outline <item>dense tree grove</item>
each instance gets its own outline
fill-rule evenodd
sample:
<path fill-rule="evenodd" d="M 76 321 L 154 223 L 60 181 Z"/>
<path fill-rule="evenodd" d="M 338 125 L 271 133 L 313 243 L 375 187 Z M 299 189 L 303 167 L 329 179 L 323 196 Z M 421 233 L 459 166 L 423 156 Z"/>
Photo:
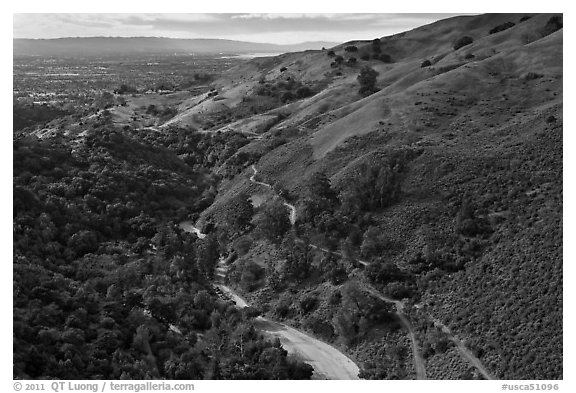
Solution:
<path fill-rule="evenodd" d="M 223 166 L 222 171 L 236 172 L 236 166 L 243 168 L 248 165 L 250 161 L 248 158 L 243 160 L 237 158 L 238 150 L 249 142 L 246 136 L 240 133 L 233 132 L 225 133 L 201 133 L 189 128 L 170 127 L 167 131 L 161 133 L 151 130 L 127 130 L 134 137 L 153 145 L 166 148 L 174 153 L 189 166 L 198 171 L 203 171 L 217 167 Z"/>
<path fill-rule="evenodd" d="M 46 104 L 25 104 L 14 101 L 13 106 L 13 130 L 17 131 L 36 124 L 46 123 L 56 118 L 69 114 L 68 111 Z"/>
<path fill-rule="evenodd" d="M 207 169 L 233 155 L 238 147 L 234 138 L 224 140 L 176 130 L 171 133 L 144 136 L 137 141 L 128 131 L 122 132 L 107 125 L 90 132 L 84 142 L 74 143 L 64 137 L 41 140 L 24 134 L 14 136 L 14 288 L 14 378 L 111 379 L 247 379 L 310 378 L 312 367 L 289 358 L 278 342 L 267 341 L 253 327 L 252 316 L 238 310 L 216 296 L 210 284 L 220 247 L 213 235 L 201 240 L 180 230 L 175 222 L 202 209 L 210 203 L 217 178 L 208 174 Z M 245 225 L 252 213 L 247 211 L 234 225 Z"/>
<path fill-rule="evenodd" d="M 257 219 L 256 224 L 256 229 L 259 235 L 267 239 L 272 242 L 277 243 L 281 241 L 284 235 L 290 228 L 291 224 L 289 218 L 289 212 L 287 208 L 279 199 L 276 199 L 271 202 L 266 204 L 261 214 Z"/>
<path fill-rule="evenodd" d="M 385 150 L 358 164 L 349 175 L 353 181 L 348 181 L 338 188 L 332 186 L 329 178 L 322 172 L 313 173 L 304 183 L 304 188 L 300 199 L 302 208 L 298 220 L 297 227 L 311 235 L 322 235 L 326 246 L 336 247 L 341 240 L 346 239 L 352 245 L 360 247 L 362 240 L 362 233 L 366 231 L 371 224 L 371 214 L 382 210 L 398 201 L 401 195 L 401 183 L 406 164 L 420 153 L 416 150 L 406 149 L 399 150 Z"/>

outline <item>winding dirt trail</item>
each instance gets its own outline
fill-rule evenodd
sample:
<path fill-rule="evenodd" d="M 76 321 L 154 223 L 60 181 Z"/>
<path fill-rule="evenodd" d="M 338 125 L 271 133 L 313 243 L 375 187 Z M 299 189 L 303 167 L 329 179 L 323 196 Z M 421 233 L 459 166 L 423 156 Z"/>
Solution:
<path fill-rule="evenodd" d="M 288 207 L 290 211 L 289 220 L 290 218 L 291 225 L 294 225 L 296 221 L 297 214 L 296 207 L 293 205 L 283 200 L 283 204 L 287 207 Z M 271 185 L 263 182 L 257 181 L 255 178 L 258 172 L 255 166 L 256 165 L 251 165 L 251 169 L 252 169 L 254 173 L 253 174 L 250 178 L 250 181 L 256 184 L 272 189 Z"/>
<path fill-rule="evenodd" d="M 269 184 L 262 182 L 256 180 L 255 178 L 258 172 L 254 164 L 252 166 L 251 164 L 251 169 L 252 169 L 254 173 L 253 174 L 250 178 L 250 181 L 256 184 L 258 184 L 268 188 L 272 188 L 273 187 Z"/>
<path fill-rule="evenodd" d="M 290 209 L 290 221 L 293 226 L 296 221 L 297 215 L 297 211 L 295 206 L 289 203 L 284 200 L 282 203 Z M 255 165 L 251 165 L 251 168 L 254 172 L 250 178 L 250 181 L 256 184 L 258 184 L 266 187 L 272 189 L 272 185 L 256 180 L 255 178 L 258 172 Z M 339 256 L 341 257 L 342 255 L 339 251 L 332 251 L 322 247 L 310 243 L 310 247 L 321 251 L 327 253 Z M 368 266 L 369 262 L 358 259 L 355 259 L 356 261 L 364 266 Z M 296 241 L 303 242 L 300 238 Z"/>

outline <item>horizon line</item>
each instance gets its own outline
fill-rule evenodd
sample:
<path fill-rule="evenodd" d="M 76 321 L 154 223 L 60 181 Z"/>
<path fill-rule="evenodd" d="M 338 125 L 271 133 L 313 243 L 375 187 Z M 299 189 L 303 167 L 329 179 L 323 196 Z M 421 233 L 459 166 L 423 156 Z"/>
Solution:
<path fill-rule="evenodd" d="M 17 37 L 13 37 L 12 40 L 49 40 L 72 39 L 88 39 L 92 38 L 113 39 L 117 39 L 152 38 L 161 39 L 184 40 L 212 40 L 229 41 L 238 42 L 257 43 L 274 45 L 283 46 L 298 45 L 308 43 L 315 43 L 319 42 L 328 43 L 339 43 L 339 41 L 328 41 L 320 40 L 306 41 L 302 41 L 297 43 L 289 44 L 282 44 L 260 41 L 255 41 L 239 40 L 224 38 L 182 38 L 163 36 L 65 36 L 61 37 L 41 38 Z"/>

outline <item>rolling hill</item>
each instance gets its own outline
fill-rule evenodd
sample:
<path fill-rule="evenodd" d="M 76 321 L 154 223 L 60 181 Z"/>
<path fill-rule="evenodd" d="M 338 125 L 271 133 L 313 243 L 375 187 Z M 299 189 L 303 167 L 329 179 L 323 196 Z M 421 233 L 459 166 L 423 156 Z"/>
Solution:
<path fill-rule="evenodd" d="M 314 173 L 324 173 L 341 197 L 366 175 L 366 168 L 381 167 L 395 161 L 401 196 L 388 205 L 363 211 L 381 235 L 380 242 L 395 245 L 373 256 L 375 265 L 386 259 L 414 277 L 409 317 L 414 321 L 430 378 L 480 378 L 452 346 L 447 350 L 437 347 L 439 336 L 447 339 L 430 318 L 435 318 L 451 329 L 497 379 L 562 379 L 562 80 L 563 36 L 561 15 L 533 14 L 487 15 L 450 18 L 394 36 L 344 43 L 328 50 L 286 54 L 272 58 L 256 59 L 232 69 L 212 85 L 217 94 L 183 102 L 169 125 L 192 126 L 211 132 L 238 130 L 254 137 L 240 152 L 250 154 L 262 178 L 287 190 L 300 212 L 306 212 L 306 182 Z M 249 161 L 241 174 L 224 183 L 214 204 L 202 215 L 203 221 L 217 221 L 230 199 L 240 194 L 263 192 L 249 182 Z M 366 364 L 379 364 L 366 348 L 376 348 L 380 339 L 367 334 L 348 349 Z M 378 73 L 373 95 L 359 95 L 358 75 L 363 67 L 370 67 Z M 336 237 L 359 249 L 368 227 L 356 223 L 360 241 L 344 233 Z M 456 43 L 463 37 L 470 37 L 469 44 L 459 47 Z M 333 306 L 323 305 L 314 315 L 322 315 Z M 315 286 L 298 287 L 301 295 Z M 273 309 L 276 300 L 267 300 L 265 306 Z M 385 293 L 391 289 L 383 282 L 380 288 Z M 475 229 L 463 229 L 463 220 Z"/>

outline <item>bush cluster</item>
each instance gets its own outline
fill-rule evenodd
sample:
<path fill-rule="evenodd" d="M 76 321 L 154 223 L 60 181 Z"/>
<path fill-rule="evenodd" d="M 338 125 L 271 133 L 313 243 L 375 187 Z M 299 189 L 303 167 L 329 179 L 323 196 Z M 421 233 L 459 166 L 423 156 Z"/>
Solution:
<path fill-rule="evenodd" d="M 264 81 L 255 91 L 256 95 L 273 97 L 278 99 L 283 103 L 292 101 L 296 99 L 301 99 L 309 97 L 315 94 L 314 90 L 310 86 L 302 84 L 301 82 L 289 77 L 284 80 L 280 80 L 275 83 L 266 82 Z"/>
<path fill-rule="evenodd" d="M 457 50 L 472 43 L 473 43 L 473 39 L 470 37 L 468 36 L 464 36 L 460 38 L 454 43 L 454 50 Z"/>
<path fill-rule="evenodd" d="M 515 26 L 515 23 L 509 21 L 492 28 L 489 32 L 489 34 L 493 34 L 506 30 Z"/>
<path fill-rule="evenodd" d="M 359 93 L 362 95 L 369 95 L 377 91 L 376 86 L 376 80 L 378 75 L 378 72 L 368 66 L 364 66 L 361 71 L 357 78 L 358 82 L 360 85 Z"/>

